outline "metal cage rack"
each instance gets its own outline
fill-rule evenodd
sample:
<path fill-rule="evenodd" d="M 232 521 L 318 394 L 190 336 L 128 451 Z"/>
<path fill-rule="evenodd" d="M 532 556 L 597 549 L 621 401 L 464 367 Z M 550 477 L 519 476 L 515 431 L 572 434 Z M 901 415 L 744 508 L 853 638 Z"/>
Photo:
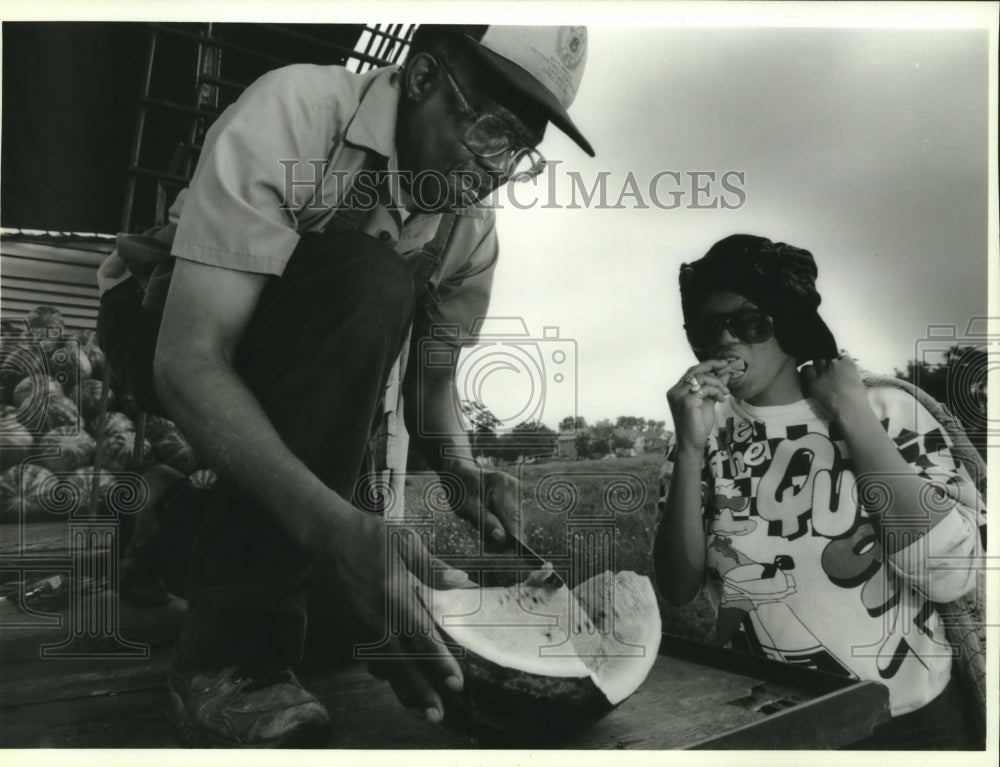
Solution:
<path fill-rule="evenodd" d="M 195 167 L 206 131 L 218 116 L 252 81 L 269 70 L 293 63 L 340 64 L 362 73 L 372 68 L 402 62 L 417 25 L 391 24 L 353 25 L 262 24 L 227 23 L 179 24 L 152 23 L 148 26 L 149 42 L 146 63 L 138 104 L 121 231 L 136 232 L 164 223 L 171 198 L 187 184 Z M 177 72 L 178 61 L 184 62 L 185 71 Z"/>

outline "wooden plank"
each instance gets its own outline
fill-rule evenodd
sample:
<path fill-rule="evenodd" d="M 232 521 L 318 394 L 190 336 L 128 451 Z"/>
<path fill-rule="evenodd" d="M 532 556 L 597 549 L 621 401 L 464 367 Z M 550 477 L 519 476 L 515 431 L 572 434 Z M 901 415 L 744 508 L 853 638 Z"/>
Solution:
<path fill-rule="evenodd" d="M 15 555 L 69 555 L 69 528 L 65 520 L 50 522 L 33 522 L 22 525 L 14 522 L 0 524 L 0 565 L 4 558 Z"/>
<path fill-rule="evenodd" d="M 83 699 L 134 691 L 162 689 L 172 653 L 171 648 L 154 648 L 149 660 L 51 659 L 0 666 L 0 709 L 59 700 Z"/>
<path fill-rule="evenodd" d="M 179 746 L 172 727 L 162 714 L 165 697 L 162 689 L 95 696 L 84 700 L 61 700 L 3 710 L 3 725 L 0 729 L 0 748 L 167 748 Z"/>
<path fill-rule="evenodd" d="M 162 713 L 166 700 L 162 676 L 159 685 L 151 689 L 116 691 L 84 698 L 51 701 L 2 709 L 3 726 L 0 730 L 0 748 L 170 748 L 179 746 L 172 727 Z M 329 748 L 469 748 L 474 746 L 467 736 L 458 731 L 433 725 L 413 717 L 396 701 L 387 685 L 361 671 L 355 675 L 327 674 L 322 685 L 311 679 L 303 681 L 327 705 L 332 721 Z M 332 690 L 328 696 L 323 692 L 328 686 Z"/>
<path fill-rule="evenodd" d="M 479 736 L 479 745 L 496 748 L 511 747 L 611 749 L 669 749 L 682 748 L 730 728 L 762 722 L 768 715 L 745 702 L 756 697 L 767 701 L 789 699 L 802 700 L 803 696 L 795 690 L 719 669 L 661 655 L 639 690 L 601 721 L 584 730 L 541 739 L 519 741 L 519 745 L 503 743 L 507 738 Z"/>
<path fill-rule="evenodd" d="M 692 745 L 692 749 L 787 749 L 834 749 L 856 742 L 871 735 L 874 726 L 890 719 L 888 688 L 875 682 L 860 682 L 846 689 L 825 695 L 772 715 L 768 719 L 708 738 Z"/>
<path fill-rule="evenodd" d="M 107 602 L 95 606 L 96 599 L 117 599 L 118 637 L 94 633 L 89 636 L 81 636 L 73 646 L 62 651 L 53 649 L 71 638 L 68 610 L 27 616 L 7 599 L 0 599 L 0 623 L 3 627 L 0 637 L 0 666 L 33 661 L 43 664 L 53 659 L 53 653 L 68 652 L 94 657 L 101 656 L 111 659 L 111 653 L 139 652 L 133 647 L 121 648 L 118 638 L 132 645 L 147 646 L 147 655 L 136 656 L 136 660 L 147 660 L 151 648 L 171 646 L 177 637 L 186 611 L 186 601 L 174 597 L 167 605 L 156 607 L 137 607 L 122 600 L 112 591 L 85 598 L 82 613 L 87 614 L 96 612 L 98 607 L 108 610 Z M 41 620 L 54 617 L 59 619 L 56 625 Z"/>
<path fill-rule="evenodd" d="M 360 664 L 320 673 L 301 673 L 302 682 L 326 705 L 333 723 L 330 748 L 437 748 L 657 749 L 682 747 L 691 741 L 691 732 L 700 732 L 707 727 L 729 727 L 739 722 L 759 722 L 764 716 L 744 709 L 726 710 L 726 695 L 745 693 L 749 687 L 736 680 L 723 695 L 710 696 L 702 708 L 713 713 L 712 723 L 693 728 L 678 725 L 685 714 L 661 698 L 663 690 L 653 691 L 674 677 L 669 663 L 658 681 L 649 681 L 628 701 L 592 728 L 539 739 L 528 739 L 511 732 L 502 735 L 472 734 L 449 727 L 437 727 L 415 718 L 402 707 L 387 684 L 370 676 Z M 109 675 L 98 683 L 119 701 L 118 706 L 98 695 L 82 697 L 76 702 L 60 699 L 41 705 L 8 705 L 3 709 L 4 733 L 0 740 L 7 747 L 48 745 L 117 747 L 149 745 L 145 739 L 148 712 L 134 712 L 130 709 L 140 701 L 135 696 L 120 694 L 151 683 L 155 686 L 156 669 L 146 665 L 134 674 Z M 99 710 L 104 716 L 124 723 L 129 732 L 137 732 L 137 738 L 124 740 L 121 731 L 95 727 L 93 717 L 79 710 L 84 707 Z M 724 674 L 701 679 L 702 692 L 709 692 Z M 88 670 L 69 682 L 72 693 L 80 694 L 76 684 L 92 672 Z"/>
<path fill-rule="evenodd" d="M 329 748 L 402 749 L 467 749 L 477 747 L 477 739 L 455 728 L 434 725 L 416 718 L 405 709 L 392 692 L 388 684 L 373 677 L 361 665 L 353 664 L 325 673 L 300 675 L 303 684 L 319 698 L 327 708 L 333 723 Z"/>
<path fill-rule="evenodd" d="M 361 664 L 301 672 L 300 679 L 329 708 L 332 724 L 330 748 L 463 748 L 670 749 L 694 746 L 720 748 L 834 748 L 864 735 L 858 723 L 877 723 L 886 700 L 885 688 L 873 683 L 847 684 L 843 689 L 810 699 L 795 690 L 683 659 L 660 656 L 645 684 L 628 700 L 592 728 L 533 741 L 508 733 L 501 736 L 474 735 L 415 719 L 400 705 L 388 685 L 370 676 Z M 168 656 L 160 654 L 147 661 L 109 663 L 103 671 L 98 662 L 37 662 L 2 669 L 0 683 L 12 689 L 3 703 L 0 747 L 143 747 L 176 745 L 170 727 L 158 716 L 165 699 L 162 687 Z M 762 712 L 761 700 L 799 698 L 785 713 L 769 714 Z M 29 688 L 42 674 L 37 695 Z M 66 680 L 61 694 L 59 679 Z"/>
<path fill-rule="evenodd" d="M 664 633 L 661 641 L 660 654 L 693 662 L 702 665 L 717 667 L 755 679 L 764 679 L 816 695 L 842 689 L 852 682 L 849 678 L 811 669 L 804 669 L 795 665 L 731 649 L 727 647 L 708 644 Z"/>
<path fill-rule="evenodd" d="M 888 717 L 886 688 L 874 683 L 857 684 L 843 678 L 665 635 L 658 660 L 645 683 L 631 698 L 597 724 L 585 730 L 537 739 L 482 734 L 470 735 L 428 726 L 403 710 L 388 686 L 369 676 L 360 665 L 329 671 L 304 669 L 299 677 L 327 704 L 337 725 L 330 743 L 339 748 L 455 748 L 459 747 L 628 749 L 707 748 L 833 748 L 865 737 L 876 723 Z M 32 674 L 73 668 L 71 662 L 39 660 L 39 648 L 69 636 L 66 624 L 14 628 L 19 613 L 11 613 L 13 606 L 0 600 L 0 665 L 0 686 L 9 677 L 19 682 L 6 701 L 10 706 L 38 703 L 59 692 L 59 686 L 40 681 L 37 695 L 27 692 Z M 62 522 L 25 525 L 23 547 L 16 525 L 0 526 L 0 562 L 45 557 L 67 556 L 68 526 Z M 172 642 L 184 613 L 184 602 L 177 600 L 160 612 L 120 604 L 121 636 L 164 648 Z M 68 679 L 66 693 L 81 696 L 91 682 L 101 689 L 132 690 L 152 683 L 156 665 L 140 658 L 132 671 L 108 672 L 102 681 L 99 671 L 64 672 Z M 71 728 L 57 735 L 67 743 L 84 744 L 90 734 Z M 100 731 L 113 740 L 92 745 L 113 745 L 116 735 Z M 126 662 L 107 669 L 130 667 Z M 385 726 L 373 731 L 373 721 Z"/>

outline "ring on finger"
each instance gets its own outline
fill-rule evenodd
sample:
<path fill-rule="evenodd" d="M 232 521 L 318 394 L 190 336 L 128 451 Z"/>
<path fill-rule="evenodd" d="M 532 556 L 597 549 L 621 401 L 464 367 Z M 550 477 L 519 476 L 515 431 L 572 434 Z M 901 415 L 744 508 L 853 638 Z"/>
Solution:
<path fill-rule="evenodd" d="M 691 375 L 687 380 L 691 392 L 700 396 L 704 396 L 702 391 L 702 387 L 700 382 L 695 375 Z"/>

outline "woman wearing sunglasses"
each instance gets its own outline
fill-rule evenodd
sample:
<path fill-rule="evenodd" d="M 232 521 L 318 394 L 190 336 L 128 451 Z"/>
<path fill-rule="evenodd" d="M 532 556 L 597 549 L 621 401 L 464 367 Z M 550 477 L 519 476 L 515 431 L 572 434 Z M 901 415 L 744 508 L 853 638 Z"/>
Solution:
<path fill-rule="evenodd" d="M 659 504 L 660 519 L 654 545 L 657 581 L 664 596 L 674 605 L 687 604 L 705 584 L 717 613 L 716 642 L 767 657 L 888 686 L 892 719 L 858 747 L 901 749 L 977 747 L 963 723 L 961 693 L 952 679 L 951 649 L 933 603 L 953 600 L 975 587 L 978 525 L 986 510 L 967 472 L 951 456 L 946 431 L 908 394 L 894 387 L 865 387 L 854 360 L 838 352 L 832 333 L 819 315 L 815 262 L 808 251 L 750 235 L 734 235 L 715 244 L 703 258 L 681 267 L 680 288 L 686 335 L 698 361 L 666 392 L 676 430 L 673 474 Z"/>

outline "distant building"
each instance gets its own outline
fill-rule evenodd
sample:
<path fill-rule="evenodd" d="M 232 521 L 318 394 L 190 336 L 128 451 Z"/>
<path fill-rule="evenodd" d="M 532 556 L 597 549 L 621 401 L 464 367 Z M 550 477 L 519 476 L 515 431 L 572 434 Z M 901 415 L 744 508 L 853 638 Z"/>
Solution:
<path fill-rule="evenodd" d="M 643 441 L 641 432 L 637 429 L 615 428 L 612 433 L 617 446 L 612 449 L 616 457 L 633 457 L 642 453 L 643 447 Z M 622 443 L 627 441 L 628 445 L 622 445 Z"/>
<path fill-rule="evenodd" d="M 605 456 L 619 458 L 646 455 L 664 455 L 673 438 L 672 432 L 665 430 L 646 430 L 616 428 L 610 433 L 618 446 Z M 576 440 L 582 434 L 588 434 L 589 428 L 576 431 L 563 431 L 558 436 L 558 448 L 556 457 L 566 460 L 575 460 L 579 457 Z"/>
<path fill-rule="evenodd" d="M 673 433 L 665 430 L 655 431 L 650 430 L 642 435 L 644 454 L 651 454 L 664 455 L 673 438 Z"/>

